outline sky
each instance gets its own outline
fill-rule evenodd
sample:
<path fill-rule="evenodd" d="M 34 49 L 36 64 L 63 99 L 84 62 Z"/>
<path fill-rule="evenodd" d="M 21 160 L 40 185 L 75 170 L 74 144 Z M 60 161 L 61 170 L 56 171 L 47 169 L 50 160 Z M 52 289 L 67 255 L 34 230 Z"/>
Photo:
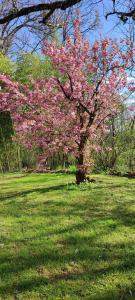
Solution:
<path fill-rule="evenodd" d="M 129 28 L 129 23 L 127 24 L 123 24 L 123 22 L 119 20 L 116 16 L 110 16 L 106 21 L 105 14 L 107 9 L 108 11 L 110 7 L 109 6 L 110 0 L 104 0 L 104 8 L 102 4 L 99 5 L 98 9 L 100 22 L 100 26 L 97 29 L 92 35 L 89 32 L 88 39 L 92 42 L 94 42 L 95 39 L 98 39 L 106 37 L 110 37 L 110 38 L 119 40 L 127 35 L 124 34 L 127 33 L 127 29 Z M 135 105 L 135 94 L 134 92 L 128 100 L 128 103 L 131 104 Z M 133 76 L 129 73 L 128 77 L 128 81 L 132 81 L 135 82 L 135 69 L 134 69 L 132 73 L 134 76 Z M 134 23 L 134 31 L 135 29 L 135 21 Z"/>
<path fill-rule="evenodd" d="M 87 21 L 88 22 L 93 19 L 95 15 L 95 11 L 98 13 L 99 17 L 99 25 L 93 31 L 89 31 L 87 34 L 88 41 L 89 40 L 92 44 L 96 39 L 100 39 L 106 37 L 116 38 L 119 40 L 122 36 L 123 38 L 123 30 L 124 32 L 128 24 L 124 25 L 116 16 L 110 16 L 106 21 L 105 15 L 108 11 L 112 11 L 112 0 L 104 0 L 101 2 L 93 6 L 91 11 L 89 12 L 91 6 L 90 3 L 95 2 L 100 0 L 94 0 L 87 2 L 89 1 L 84 0 L 82 8 L 81 7 L 82 14 L 86 15 Z M 29 46 L 32 46 L 32 44 L 36 43 L 36 40 L 31 36 L 28 40 L 28 41 L 31 45 Z M 29 5 L 34 4 L 41 2 L 41 0 L 29 0 Z M 25 3 L 25 0 L 23 0 L 23 3 Z M 130 0 L 124 0 L 127 2 Z"/>
<path fill-rule="evenodd" d="M 123 33 L 127 27 L 127 23 L 125 26 L 116 16 L 110 16 L 106 21 L 105 15 L 108 11 L 112 11 L 112 0 L 88 0 L 83 0 L 83 5 L 81 9 L 82 14 L 86 15 L 87 22 L 84 23 L 89 24 L 90 20 L 93 20 L 95 16 L 95 12 L 97 12 L 99 16 L 99 22 L 98 26 L 91 31 L 88 31 L 86 36 L 88 40 L 92 43 L 97 39 L 101 39 L 105 37 L 110 37 L 113 39 L 115 38 L 119 40 L 120 38 L 124 36 Z M 23 28 L 22 30 L 17 33 L 18 40 L 17 41 L 13 46 L 13 56 L 14 54 L 14 50 L 15 48 L 16 52 L 22 48 L 24 52 L 25 51 L 32 51 L 35 46 L 36 48 L 37 42 L 38 44 L 37 36 L 32 34 L 29 34 L 27 28 Z M 40 2 L 45 2 L 42 0 L 29 0 L 29 5 L 34 4 L 36 4 Z M 98 1 L 102 1 L 94 6 L 93 5 L 91 11 L 90 8 L 91 7 L 90 3 L 100 2 Z M 23 5 L 27 5 L 24 3 L 28 3 L 28 0 L 22 0 Z M 39 45 L 38 49 L 42 48 L 41 47 L 41 43 L 39 43 Z M 128 2 L 130 0 L 118 0 L 120 1 L 124 1 Z M 26 44 L 24 49 L 24 40 Z M 75 17 L 75 12 L 73 16 Z M 41 53 L 40 51 L 39 49 L 39 53 Z M 75 7 L 74 10 L 76 9 Z"/>
<path fill-rule="evenodd" d="M 112 1 L 110 0 L 104 0 L 103 3 L 98 4 L 97 7 L 97 11 L 99 15 L 99 25 L 96 30 L 95 30 L 91 33 L 93 34 L 89 33 L 88 37 L 92 42 L 96 39 L 107 37 L 109 37 L 113 39 L 115 38 L 119 40 L 121 37 L 125 36 L 125 32 L 129 25 L 129 23 L 127 24 L 123 24 L 123 22 L 119 20 L 120 19 L 116 16 L 109 16 L 106 21 L 106 19 L 105 16 L 107 11 L 112 11 L 112 4 L 111 6 Z"/>

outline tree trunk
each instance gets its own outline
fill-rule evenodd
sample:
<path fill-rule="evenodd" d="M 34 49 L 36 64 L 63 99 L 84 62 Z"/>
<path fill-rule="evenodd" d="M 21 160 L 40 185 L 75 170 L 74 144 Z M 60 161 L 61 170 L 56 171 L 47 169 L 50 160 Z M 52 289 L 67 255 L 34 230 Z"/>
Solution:
<path fill-rule="evenodd" d="M 78 114 L 80 121 L 80 139 L 78 149 L 77 165 L 76 178 L 76 184 L 80 185 L 79 184 L 86 181 L 89 167 L 91 164 L 91 159 L 90 161 L 91 155 L 91 146 L 88 138 L 89 134 L 88 133 L 88 129 L 92 123 L 93 118 L 90 123 L 89 115 L 81 105 L 78 108 Z"/>
<path fill-rule="evenodd" d="M 80 167 L 82 166 L 78 167 L 78 168 L 76 172 L 76 183 L 78 186 L 81 182 L 82 183 L 86 181 L 86 172 L 84 168 L 82 167 L 84 166 Z"/>
<path fill-rule="evenodd" d="M 79 154 L 77 159 L 77 163 L 76 180 L 76 184 L 78 184 L 78 185 L 83 182 L 85 182 L 88 178 L 88 176 L 87 176 L 89 172 L 93 162 L 91 158 L 91 150 L 90 143 L 87 137 L 85 136 L 81 141 L 79 147 Z"/>

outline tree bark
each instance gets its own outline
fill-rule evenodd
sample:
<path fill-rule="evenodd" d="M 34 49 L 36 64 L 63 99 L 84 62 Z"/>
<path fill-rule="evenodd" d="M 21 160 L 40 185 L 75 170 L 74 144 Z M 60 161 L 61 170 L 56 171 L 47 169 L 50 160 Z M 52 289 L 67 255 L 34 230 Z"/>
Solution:
<path fill-rule="evenodd" d="M 88 145 L 89 145 L 88 133 L 87 128 L 88 130 L 89 119 L 89 115 L 86 111 L 84 107 L 81 104 L 78 108 L 78 114 L 80 122 L 80 139 L 78 147 L 77 167 L 76 176 L 76 184 L 80 185 L 79 184 L 86 181 L 87 179 L 87 174 L 88 170 L 90 153 Z"/>
<path fill-rule="evenodd" d="M 77 163 L 76 180 L 76 184 L 78 184 L 78 185 L 83 182 L 89 181 L 89 179 L 88 175 L 91 169 L 93 162 L 91 154 L 91 145 L 89 139 L 88 140 L 87 136 L 83 136 L 80 143 L 79 148 L 79 154 L 77 159 Z"/>
<path fill-rule="evenodd" d="M 94 120 L 95 115 L 95 111 L 91 113 L 87 109 L 81 102 L 80 105 L 78 107 L 78 115 L 80 123 L 80 139 L 78 147 L 77 167 L 76 176 L 76 184 L 79 184 L 86 181 L 86 180 L 90 181 L 88 176 L 87 175 L 90 170 L 92 165 L 93 165 L 92 154 L 92 145 L 89 139 L 89 129 L 92 125 Z M 96 111 L 96 106 L 95 109 Z"/>
<path fill-rule="evenodd" d="M 77 160 L 77 164 L 76 179 L 76 184 L 79 184 L 85 181 L 86 179 L 86 170 L 84 164 L 84 153 L 85 149 L 86 139 L 85 135 L 82 135 L 81 138 L 79 148 L 79 152 Z"/>
<path fill-rule="evenodd" d="M 88 175 L 90 172 L 93 165 L 92 152 L 91 144 L 88 138 L 86 137 L 85 143 L 81 143 L 82 148 L 80 149 L 79 154 L 77 159 L 77 163 L 76 180 L 76 184 L 79 184 L 86 181 L 90 182 L 90 177 L 89 179 Z"/>
<path fill-rule="evenodd" d="M 39 3 L 31 6 L 27 5 L 19 9 L 14 9 L 14 8 L 5 15 L 0 18 L 0 24 L 5 24 L 10 22 L 17 18 L 27 16 L 32 13 L 37 12 L 45 11 L 47 12 L 45 17 L 44 17 L 42 22 L 45 23 L 50 16 L 54 13 L 54 11 L 59 9 L 63 11 L 81 2 L 81 0 L 67 0 L 61 1 L 61 0 L 59 1 L 54 1 L 50 3 Z"/>

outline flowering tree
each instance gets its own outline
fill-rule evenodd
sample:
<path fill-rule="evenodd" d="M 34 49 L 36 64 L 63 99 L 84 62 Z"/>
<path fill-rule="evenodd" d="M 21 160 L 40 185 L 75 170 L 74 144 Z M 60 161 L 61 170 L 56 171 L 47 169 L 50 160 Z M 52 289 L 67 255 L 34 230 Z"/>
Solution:
<path fill-rule="evenodd" d="M 69 36 L 64 46 L 57 46 L 54 42 L 45 44 L 44 50 L 44 54 L 49 57 L 56 72 L 56 74 L 46 79 L 40 80 L 34 83 L 32 90 L 25 86 L 25 87 L 13 82 L 8 78 L 2 75 L 0 77 L 1 84 L 3 88 L 0 94 L 1 103 L 0 104 L 0 110 L 10 110 L 13 120 L 17 136 L 30 148 L 37 146 L 42 149 L 44 158 L 60 150 L 66 153 L 73 152 L 77 160 L 77 165 L 76 182 L 78 184 L 86 179 L 86 175 L 90 162 L 89 158 L 90 154 L 90 150 L 93 146 L 98 148 L 98 138 L 102 136 L 107 129 L 107 120 L 118 112 L 122 99 L 120 92 L 126 84 L 126 74 L 125 69 L 129 65 L 133 49 L 131 51 L 130 42 L 126 39 L 126 51 L 124 48 L 122 40 L 120 47 L 115 40 L 107 39 L 96 41 L 92 47 L 88 41 L 83 40 L 79 30 L 79 21 L 75 20 L 74 24 L 75 38 L 74 42 Z"/>

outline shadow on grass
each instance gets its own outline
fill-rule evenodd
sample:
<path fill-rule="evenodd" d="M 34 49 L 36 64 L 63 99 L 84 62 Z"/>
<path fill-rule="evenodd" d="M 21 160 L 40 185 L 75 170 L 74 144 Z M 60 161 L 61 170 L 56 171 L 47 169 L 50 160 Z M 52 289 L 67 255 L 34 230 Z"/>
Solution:
<path fill-rule="evenodd" d="M 104 280 L 105 276 L 112 276 L 117 272 L 125 273 L 135 268 L 135 254 L 133 244 L 133 242 L 129 243 L 119 243 L 117 246 L 110 243 L 109 246 L 107 243 L 103 245 L 97 240 L 105 235 L 104 234 L 115 231 L 116 227 L 108 225 L 100 231 L 91 236 L 87 237 L 79 236 L 81 230 L 90 226 L 94 220 L 76 225 L 70 227 L 59 231 L 53 232 L 54 234 L 58 234 L 57 244 L 52 248 L 46 245 L 42 245 L 42 253 L 40 247 L 38 250 L 38 244 L 36 251 L 32 250 L 32 245 L 27 255 L 23 257 L 18 255 L 13 256 L 12 254 L 10 258 L 6 255 L 0 260 L 0 268 L 1 278 L 13 276 L 14 275 L 19 277 L 19 281 L 14 280 L 12 284 L 7 281 L 6 285 L 1 287 L 0 290 L 1 295 L 15 294 L 16 292 L 20 293 L 35 290 L 43 286 L 53 285 L 65 281 L 69 286 L 71 282 L 80 280 L 85 286 L 85 280 L 89 281 L 89 285 L 93 285 L 93 282 L 102 279 Z M 60 271 L 59 274 L 50 273 L 46 275 L 40 266 L 44 266 L 48 270 L 48 266 L 52 270 L 60 266 L 61 267 L 72 262 L 74 265 L 81 264 L 85 266 L 82 271 L 78 270 L 68 271 Z M 118 296 L 120 292 L 120 298 L 113 298 L 112 294 L 109 292 L 104 295 L 102 300 L 119 299 L 127 300 L 129 298 L 123 298 L 129 296 L 129 290 L 126 285 L 126 288 L 117 288 L 116 296 Z M 21 279 L 21 272 L 32 270 L 32 269 L 37 272 L 37 276 L 30 279 Z M 65 233 L 65 231 L 72 232 L 77 231 L 78 235 L 76 236 L 72 235 L 61 240 L 59 234 Z M 109 266 L 105 267 L 99 266 L 100 267 L 92 266 L 94 262 L 98 263 L 109 262 Z M 77 296 L 81 298 L 84 292 L 82 287 L 79 295 Z M 114 218 L 119 219 L 119 214 L 115 216 L 115 211 L 113 211 Z M 102 298 L 96 296 L 90 299 L 97 300 Z M 125 248 L 130 249 L 127 257 L 126 255 Z M 64 248 L 64 253 L 58 246 L 59 244 Z M 117 264 L 113 265 L 113 260 L 117 259 Z M 78 248 L 79 250 L 76 254 L 75 249 Z M 132 288 L 132 293 L 133 295 L 134 286 Z"/>
<path fill-rule="evenodd" d="M 61 185 L 57 185 L 43 188 L 35 188 L 24 191 L 13 193 L 12 192 L 8 193 L 0 194 L 0 201 L 8 200 L 13 198 L 20 197 L 24 197 L 32 193 L 38 193 L 40 194 L 47 193 L 55 191 L 60 191 L 66 187 L 66 184 L 59 184 Z M 69 184 L 67 185 L 71 185 L 73 184 Z"/>
<path fill-rule="evenodd" d="M 91 297 L 85 293 L 85 282 L 87 281 L 91 286 L 102 279 L 101 286 L 104 286 L 103 281 L 108 275 L 113 277 L 116 272 L 124 273 L 131 271 L 135 268 L 135 255 L 133 241 L 129 242 L 120 242 L 116 245 L 106 242 L 100 243 L 103 236 L 112 233 L 122 225 L 135 228 L 135 212 L 129 211 L 129 207 L 132 201 L 127 201 L 120 204 L 115 203 L 115 207 L 106 212 L 105 202 L 106 190 L 101 189 L 100 195 L 92 194 L 92 200 L 89 195 L 88 200 L 84 199 L 80 204 L 77 198 L 75 202 L 47 200 L 41 204 L 33 204 L 39 210 L 32 216 L 42 216 L 50 218 L 55 216 L 53 226 L 40 235 L 36 232 L 36 236 L 27 239 L 11 240 L 6 237 L 7 242 L 14 242 L 14 246 L 17 250 L 9 255 L 8 252 L 2 255 L 0 261 L 0 271 L 2 280 L 6 278 L 5 284 L 0 289 L 3 299 L 10 294 L 14 295 L 21 293 L 40 289 L 40 287 L 54 286 L 55 290 L 55 284 L 63 282 L 69 286 L 73 283 L 73 287 L 76 283 L 76 294 L 80 299 L 105 300 L 127 300 L 129 295 L 129 289 L 131 289 L 134 298 L 134 282 L 128 288 L 128 283 L 125 283 L 125 287 L 116 287 L 114 294 L 109 291 L 107 292 L 105 286 L 103 297 L 96 295 Z M 65 191 L 66 183 L 49 187 L 29 189 L 29 190 L 15 193 L 10 195 L 8 193 L 3 200 L 9 200 L 20 196 L 24 197 L 34 192 L 41 194 L 58 191 Z M 60 228 L 55 228 L 55 220 L 64 217 L 69 217 L 69 224 Z M 70 217 L 73 221 L 77 217 L 81 219 L 80 223 L 70 225 Z M 11 218 L 14 213 L 14 205 L 10 211 L 11 203 L 7 203 Z M 30 272 L 34 270 L 34 275 L 23 277 L 20 276 L 25 272 Z M 15 214 L 21 213 L 25 215 L 25 210 L 20 207 Z M 64 270 L 65 266 L 72 264 L 72 270 Z M 82 270 L 76 270 L 76 264 L 82 266 Z M 86 230 L 88 236 L 82 236 L 82 232 Z M 48 274 L 44 273 L 44 269 L 50 270 Z M 59 270 L 59 274 L 54 272 L 55 269 Z M 55 239 L 53 242 L 51 239 L 55 234 Z M 74 190 L 72 183 L 69 187 Z M 113 223 L 106 223 L 109 219 Z M 23 245 L 25 252 L 21 251 Z M 13 281 L 9 280 L 13 275 Z M 93 229 L 92 234 L 88 231 Z M 79 287 L 78 280 L 82 286 Z M 75 296 L 71 295 L 71 300 Z M 27 205 L 25 208 L 27 214 Z M 117 264 L 113 262 L 117 260 Z M 49 299 L 47 295 L 45 299 Z M 30 207 L 33 207 L 30 202 Z"/>
<path fill-rule="evenodd" d="M 119 222 L 120 222 L 125 226 L 127 226 L 135 228 L 135 210 L 134 212 L 129 210 L 129 209 L 131 205 L 131 201 L 130 200 L 129 205 L 127 202 L 124 206 L 124 203 L 123 206 L 117 205 L 112 211 L 112 215 L 114 219 L 119 220 Z"/>
<path fill-rule="evenodd" d="M 31 255 L 26 258 L 13 258 L 11 264 L 11 270 L 8 269 L 9 276 L 14 274 L 19 276 L 17 281 L 14 280 L 12 284 L 7 282 L 5 286 L 3 285 L 0 289 L 0 293 L 4 296 L 6 295 L 19 293 L 36 290 L 43 286 L 44 288 L 49 285 L 56 285 L 62 282 L 65 282 L 69 289 L 70 284 L 75 284 L 72 282 L 77 282 L 77 284 L 80 279 L 81 286 L 76 289 L 76 295 L 82 297 L 86 297 L 84 287 L 86 280 L 91 287 L 96 280 L 101 281 L 101 287 L 103 282 L 107 276 L 114 276 L 115 272 L 120 272 L 121 274 L 133 270 L 135 266 L 135 253 L 133 256 L 132 252 L 125 261 L 124 253 L 115 253 L 117 258 L 119 254 L 119 260 L 117 265 L 113 266 L 113 262 L 110 258 L 110 265 L 106 267 L 102 267 L 96 268 L 91 267 L 94 261 L 99 262 L 105 262 L 108 257 L 109 257 L 110 249 L 115 247 L 111 244 L 107 254 L 99 249 L 93 248 L 85 249 L 85 253 L 81 252 L 76 257 L 72 253 L 61 256 L 61 255 L 52 251 L 47 253 L 43 253 L 39 255 L 31 256 Z M 108 299 L 109 300 L 114 299 L 116 300 L 123 299 L 127 300 L 129 295 L 129 290 L 132 290 L 132 295 L 134 296 L 135 287 L 134 283 L 130 284 L 125 284 L 125 286 L 119 282 L 116 286 L 115 297 L 108 289 L 108 295 L 106 289 L 107 288 L 100 290 L 104 293 L 102 298 L 97 296 L 90 298 L 84 298 L 87 299 L 104 300 Z M 75 269 L 71 271 L 64 270 L 60 270 L 59 274 L 53 272 L 53 266 L 56 267 L 56 264 L 60 265 L 74 261 L 74 264 L 85 261 L 86 257 L 87 257 L 89 265 L 85 266 L 85 268 L 81 271 Z M 22 272 L 27 269 L 33 269 L 37 271 L 37 276 L 26 279 L 27 278 L 22 279 L 18 272 Z M 46 269 L 51 262 L 51 267 L 50 272 L 46 274 L 45 271 L 45 267 Z M 129 247 L 132 245 L 130 243 L 126 245 Z M 5 276 L 3 269 L 2 277 Z M 122 248 L 121 243 L 118 248 Z M 42 265 L 43 267 L 39 267 Z"/>

